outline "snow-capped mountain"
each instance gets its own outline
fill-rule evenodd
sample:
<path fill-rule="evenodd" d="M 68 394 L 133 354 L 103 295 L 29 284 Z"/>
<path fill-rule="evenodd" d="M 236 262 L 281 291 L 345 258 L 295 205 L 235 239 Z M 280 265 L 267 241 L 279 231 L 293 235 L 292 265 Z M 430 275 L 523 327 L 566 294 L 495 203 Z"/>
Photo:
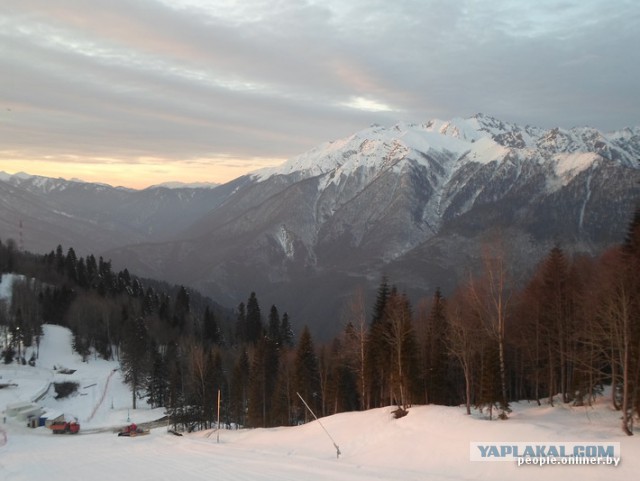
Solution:
<path fill-rule="evenodd" d="M 38 202 L 40 216 L 48 209 L 83 233 L 83 224 L 71 220 L 93 221 L 112 241 L 103 254 L 133 272 L 199 288 L 219 301 L 234 306 L 254 290 L 263 301 L 288 311 L 294 323 L 315 325 L 315 331 L 332 334 L 344 323 L 339 314 L 356 286 L 375 287 L 384 273 L 409 294 L 430 296 L 436 286 L 449 291 L 477 263 L 483 246 L 500 235 L 518 272 L 530 268 L 557 243 L 569 252 L 597 253 L 622 239 L 640 196 L 640 127 L 605 134 L 589 127 L 550 130 L 513 124 L 480 114 L 467 119 L 434 120 L 421 124 L 400 124 L 390 127 L 372 126 L 344 139 L 325 143 L 276 167 L 258 171 L 213 189 L 151 189 L 134 193 L 90 184 L 70 184 L 62 190 L 50 187 L 36 196 L 32 187 L 18 190 L 20 195 Z M 17 184 L 0 180 L 0 202 L 7 203 L 6 188 L 18 193 Z"/>
<path fill-rule="evenodd" d="M 180 242 L 152 244 L 113 251 L 109 255 L 149 274 L 193 285 L 223 301 L 240 302 L 252 289 L 268 300 L 296 313 L 299 322 L 341 324 L 338 313 L 356 284 L 377 284 L 383 272 L 408 292 L 429 295 L 434 287 L 452 288 L 466 270 L 473 268 L 490 232 L 500 229 L 519 269 L 531 268 L 556 242 L 569 251 L 597 252 L 622 239 L 638 196 L 640 133 L 638 127 L 607 135 L 590 128 L 548 130 L 514 125 L 481 114 L 471 118 L 384 127 L 373 126 L 349 137 L 321 145 L 274 168 L 264 169 L 237 180 L 226 199 L 182 234 Z"/>

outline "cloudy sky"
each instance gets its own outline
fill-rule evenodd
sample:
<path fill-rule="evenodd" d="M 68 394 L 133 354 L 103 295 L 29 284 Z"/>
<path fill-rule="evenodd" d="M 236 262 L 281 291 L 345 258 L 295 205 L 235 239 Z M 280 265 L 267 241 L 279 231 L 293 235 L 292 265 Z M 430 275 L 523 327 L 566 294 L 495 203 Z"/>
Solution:
<path fill-rule="evenodd" d="M 88 0 L 22 0 L 0 2 L 0 170 L 142 187 L 170 180 L 224 182 L 262 166 L 275 165 L 322 142 L 347 136 L 374 123 L 392 125 L 399 121 L 421 122 L 434 118 L 467 117 L 480 112 L 509 121 L 543 127 L 589 125 L 608 131 L 640 123 L 640 2 L 634 0 Z"/>

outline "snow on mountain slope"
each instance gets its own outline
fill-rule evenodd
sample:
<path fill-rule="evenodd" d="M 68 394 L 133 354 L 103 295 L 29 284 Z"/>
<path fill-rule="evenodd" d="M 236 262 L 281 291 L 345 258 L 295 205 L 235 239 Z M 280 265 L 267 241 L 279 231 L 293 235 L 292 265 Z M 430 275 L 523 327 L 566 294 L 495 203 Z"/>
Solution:
<path fill-rule="evenodd" d="M 498 120 L 482 114 L 466 119 L 457 118 L 446 121 L 436 119 L 420 125 L 403 123 L 387 128 L 376 125 L 343 139 L 325 143 L 276 167 L 259 170 L 252 174 L 257 181 L 263 181 L 274 175 L 292 175 L 299 179 L 327 175 L 327 180 L 322 184 L 323 188 L 350 176 L 365 167 L 373 177 L 385 169 L 395 166 L 404 159 L 413 159 L 423 162 L 424 156 L 436 152 L 450 154 L 459 161 L 447 165 L 449 171 L 462 168 L 468 163 L 486 164 L 495 161 L 499 163 L 507 159 L 534 160 L 538 163 L 554 163 L 558 177 L 575 176 L 601 158 L 615 161 L 633 167 L 638 167 L 638 161 L 632 153 L 620 148 L 623 141 L 639 144 L 638 127 L 609 134 L 604 134 L 592 128 L 582 127 L 568 130 L 557 128 L 549 130 L 528 126 L 524 127 Z"/>
<path fill-rule="evenodd" d="M 367 170 L 374 176 L 381 171 L 392 167 L 399 161 L 407 157 L 420 158 L 416 153 L 426 153 L 433 150 L 450 152 L 460 155 L 468 149 L 468 145 L 458 139 L 430 132 L 417 125 L 409 124 L 399 124 L 391 128 L 373 126 L 344 139 L 325 143 L 299 156 L 293 158 L 279 166 L 256 171 L 253 175 L 256 180 L 265 180 L 274 175 L 289 175 L 296 174 L 305 178 L 331 173 L 328 183 L 335 183 L 341 178 L 346 178 L 363 168 Z"/>

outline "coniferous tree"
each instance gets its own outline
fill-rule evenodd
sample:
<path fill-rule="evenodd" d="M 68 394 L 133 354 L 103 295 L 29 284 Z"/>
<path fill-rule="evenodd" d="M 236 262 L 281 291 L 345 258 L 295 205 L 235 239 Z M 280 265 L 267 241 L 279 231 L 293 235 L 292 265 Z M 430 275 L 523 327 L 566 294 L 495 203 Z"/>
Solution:
<path fill-rule="evenodd" d="M 492 342 L 485 342 L 481 348 L 480 365 L 479 388 L 477 402 L 477 406 L 481 408 L 487 407 L 489 414 L 489 418 L 493 419 L 493 410 L 500 405 L 501 401 L 500 368 L 500 360 L 498 346 Z M 502 412 L 499 414 L 503 418 L 507 415 Z M 488 338 L 484 341 L 491 341 Z"/>
<path fill-rule="evenodd" d="M 277 346 L 267 337 L 263 337 L 256 345 L 250 372 L 249 394 L 248 405 L 248 424 L 253 427 L 265 427 L 270 426 L 272 422 L 271 415 L 271 404 L 273 400 L 279 365 L 279 359 Z"/>
<path fill-rule="evenodd" d="M 63 251 L 62 245 L 58 245 L 55 252 L 55 262 L 56 270 L 59 274 L 63 274 L 65 270 L 65 257 Z"/>
<path fill-rule="evenodd" d="M 293 385 L 291 367 L 292 367 L 291 356 L 291 352 L 286 350 L 280 353 L 280 359 L 279 368 L 274 389 L 271 407 L 271 422 L 273 426 L 284 425 L 289 425 L 293 423 L 292 408 L 293 399 L 297 397 L 294 391 L 292 393 Z"/>
<path fill-rule="evenodd" d="M 151 343 L 151 367 L 148 380 L 147 389 L 148 402 L 153 408 L 165 406 L 168 397 L 169 385 L 169 372 L 166 357 L 162 355 L 153 341 Z"/>
<path fill-rule="evenodd" d="M 78 285 L 84 288 L 89 288 L 89 282 L 85 263 L 84 258 L 80 258 L 76 265 L 76 271 L 77 281 Z"/>
<path fill-rule="evenodd" d="M 515 318 L 519 320 L 518 328 L 514 330 L 513 342 L 516 349 L 521 353 L 521 373 L 526 379 L 527 388 L 525 397 L 536 400 L 537 404 L 541 405 L 540 399 L 545 396 L 545 381 L 548 377 L 549 369 L 547 365 L 549 361 L 549 352 L 547 348 L 548 332 L 543 331 L 541 320 L 542 303 L 540 295 L 541 282 L 539 273 L 534 273 L 533 277 L 520 293 L 516 305 Z"/>
<path fill-rule="evenodd" d="M 275 305 L 272 305 L 269 313 L 267 333 L 268 337 L 277 345 L 279 346 L 282 344 L 281 331 L 281 323 L 279 314 L 277 309 Z"/>
<path fill-rule="evenodd" d="M 569 267 L 562 250 L 556 246 L 551 251 L 543 265 L 542 278 L 543 297 L 544 301 L 541 316 L 543 324 L 550 336 L 548 340 L 551 344 L 551 364 L 555 367 L 554 372 L 559 376 L 559 391 L 564 402 L 570 401 L 569 384 L 569 377 L 570 373 L 568 356 L 572 323 L 570 318 L 571 312 L 571 300 L 569 296 L 568 273 Z"/>
<path fill-rule="evenodd" d="M 136 410 L 137 404 L 137 399 L 145 385 L 145 381 L 148 376 L 150 360 L 149 357 L 149 338 L 144 319 L 138 316 L 125 323 L 125 331 L 122 346 L 122 352 L 121 363 L 125 382 L 131 387 L 132 393 L 132 407 Z"/>
<path fill-rule="evenodd" d="M 388 386 L 389 376 L 389 362 L 391 355 L 388 344 L 385 339 L 388 328 L 388 320 L 386 316 L 386 307 L 390 296 L 394 293 L 395 289 L 390 289 L 386 277 L 384 277 L 378 289 L 372 320 L 367 336 L 366 343 L 365 370 L 365 383 L 367 387 L 366 400 L 366 408 L 378 407 L 383 405 L 388 394 L 385 390 Z"/>
<path fill-rule="evenodd" d="M 398 414 L 403 415 L 412 403 L 412 397 L 415 392 L 417 384 L 417 345 L 412 323 L 411 307 L 407 296 L 392 292 L 385 306 L 385 329 L 383 338 L 386 344 L 385 349 L 390 355 L 389 361 L 390 367 L 389 388 L 395 402 L 401 410 Z"/>
<path fill-rule="evenodd" d="M 255 292 L 252 292 L 247 302 L 246 311 L 246 341 L 253 344 L 257 343 L 263 337 L 263 328 L 261 312 Z"/>
<path fill-rule="evenodd" d="M 447 335 L 446 301 L 438 288 L 434 294 L 429 314 L 426 320 L 427 325 L 426 328 L 425 351 L 424 355 L 426 398 L 427 403 L 442 404 L 449 404 L 448 385 L 448 357 L 446 341 Z"/>
<path fill-rule="evenodd" d="M 71 246 L 68 250 L 67 255 L 65 259 L 65 272 L 68 278 L 74 281 L 77 281 L 77 264 L 78 260 L 74 250 Z"/>
<path fill-rule="evenodd" d="M 220 409 L 221 413 L 221 419 L 228 419 L 228 404 L 222 401 L 229 398 L 229 394 L 228 383 L 224 372 L 222 358 L 220 351 L 217 348 L 213 354 L 212 377 L 212 391 L 214 395 L 214 410 L 211 414 L 215 414 L 217 420 L 217 397 L 219 394 L 221 401 Z"/>
<path fill-rule="evenodd" d="M 87 283 L 88 287 L 92 287 L 93 288 L 97 287 L 98 269 L 97 262 L 95 257 L 92 253 L 91 255 L 87 256 L 85 264 L 86 264 L 86 269 Z"/>
<path fill-rule="evenodd" d="M 242 301 L 237 308 L 236 316 L 235 333 L 237 342 L 242 343 L 247 342 L 247 333 L 246 310 L 245 305 Z"/>
<path fill-rule="evenodd" d="M 289 317 L 287 312 L 285 312 L 282 317 L 280 331 L 280 336 L 281 342 L 284 347 L 289 348 L 293 347 L 294 343 L 294 333 L 290 323 Z"/>
<path fill-rule="evenodd" d="M 113 274 L 111 268 L 111 261 L 105 261 L 101 255 L 98 262 L 98 275 L 99 279 L 98 284 L 98 291 L 100 295 L 104 296 L 113 291 Z"/>
<path fill-rule="evenodd" d="M 218 323 L 214 314 L 210 308 L 206 306 L 202 321 L 203 327 L 203 337 L 206 342 L 213 344 L 220 344 L 222 341 L 222 335 Z"/>
<path fill-rule="evenodd" d="M 242 350 L 235 364 L 230 382 L 230 415 L 234 422 L 241 426 L 247 425 L 246 414 L 248 406 L 249 387 L 250 375 L 250 364 L 249 357 L 246 350 Z"/>
<path fill-rule="evenodd" d="M 167 412 L 170 422 L 174 429 L 178 429 L 181 427 L 185 427 L 187 422 L 185 414 L 186 408 L 184 376 L 185 367 L 180 350 L 174 341 L 168 344 L 166 356 L 168 373 Z"/>
<path fill-rule="evenodd" d="M 360 406 L 359 391 L 357 381 L 356 370 L 353 369 L 351 355 L 343 344 L 344 337 L 334 339 L 329 349 L 325 348 L 321 349 L 320 365 L 321 369 L 321 379 L 323 379 L 322 395 L 323 403 L 323 415 L 327 415 L 342 412 L 358 410 Z"/>
<path fill-rule="evenodd" d="M 301 334 L 296 351 L 293 380 L 294 382 L 294 389 L 307 403 L 316 413 L 320 412 L 322 404 L 320 378 L 318 360 L 310 332 L 306 325 Z M 301 402 L 298 399 L 296 403 L 297 408 L 298 418 L 307 422 L 309 419 L 309 415 Z"/>
<path fill-rule="evenodd" d="M 180 286 L 175 300 L 172 321 L 173 327 L 177 328 L 179 332 L 183 332 L 190 317 L 190 298 L 188 292 L 184 286 Z"/>

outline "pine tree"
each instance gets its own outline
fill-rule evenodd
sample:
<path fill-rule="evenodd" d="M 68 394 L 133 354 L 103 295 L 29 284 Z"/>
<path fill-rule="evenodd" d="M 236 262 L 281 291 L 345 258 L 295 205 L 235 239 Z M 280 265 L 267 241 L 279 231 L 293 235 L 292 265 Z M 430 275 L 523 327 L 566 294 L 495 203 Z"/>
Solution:
<path fill-rule="evenodd" d="M 387 315 L 387 304 L 391 296 L 395 294 L 395 288 L 389 289 L 386 277 L 384 277 L 379 287 L 372 319 L 366 341 L 365 370 L 365 384 L 367 388 L 366 399 L 366 408 L 379 407 L 386 404 L 391 395 L 387 390 L 389 383 L 389 361 L 391 357 L 391 352 L 386 338 L 389 326 Z"/>
<path fill-rule="evenodd" d="M 73 281 L 77 281 L 77 263 L 78 261 L 74 249 L 70 247 L 68 250 L 67 255 L 65 259 L 65 269 L 67 277 Z"/>
<path fill-rule="evenodd" d="M 501 404 L 500 366 L 500 362 L 498 346 L 491 342 L 487 342 L 483 347 L 481 358 L 480 371 L 480 383 L 477 404 L 481 409 L 485 407 L 489 410 L 489 418 L 493 419 L 493 408 Z M 500 414 L 501 418 L 505 418 L 503 409 Z"/>
<path fill-rule="evenodd" d="M 246 314 L 246 310 L 245 305 L 242 301 L 237 307 L 235 329 L 235 334 L 237 343 L 242 343 L 247 342 L 247 333 Z"/>
<path fill-rule="evenodd" d="M 446 301 L 438 288 L 434 294 L 430 312 L 427 319 L 425 352 L 426 398 L 427 403 L 442 404 L 448 404 L 449 400 L 448 391 L 448 373 L 447 334 Z"/>
<path fill-rule="evenodd" d="M 257 343 L 263 337 L 263 327 L 260 309 L 255 292 L 252 292 L 247 302 L 246 311 L 246 341 L 253 344 Z"/>
<path fill-rule="evenodd" d="M 87 283 L 89 287 L 93 288 L 97 287 L 98 272 L 98 268 L 97 263 L 95 256 L 92 254 L 86 257 L 86 259 Z"/>
<path fill-rule="evenodd" d="M 145 381 L 148 375 L 150 366 L 149 351 L 149 337 L 143 317 L 136 317 L 125 324 L 125 334 L 123 339 L 121 363 L 125 382 L 132 388 L 132 407 L 136 410 L 137 403 L 137 399 L 145 385 Z"/>
<path fill-rule="evenodd" d="M 149 373 L 149 377 L 147 383 L 147 389 L 148 403 L 153 407 L 164 407 L 167 400 L 169 387 L 168 384 L 169 372 L 166 358 L 160 352 L 153 341 L 151 344 L 151 369 Z"/>
<path fill-rule="evenodd" d="M 285 312 L 282 317 L 280 331 L 280 335 L 281 343 L 284 347 L 289 348 L 293 347 L 294 343 L 294 333 L 291 326 L 288 314 Z"/>
<path fill-rule="evenodd" d="M 217 396 L 220 392 L 221 402 L 221 406 L 220 407 L 222 419 L 228 419 L 229 411 L 227 403 L 222 402 L 222 400 L 229 398 L 229 389 L 227 380 L 224 372 L 221 353 L 220 350 L 216 350 L 213 355 L 212 391 L 214 396 L 214 412 L 217 417 Z"/>
<path fill-rule="evenodd" d="M 250 364 L 249 357 L 246 350 L 242 350 L 234 366 L 233 373 L 231 378 L 230 395 L 230 416 L 238 425 L 242 426 L 246 425 L 246 414 L 248 406 L 250 371 Z"/>
<path fill-rule="evenodd" d="M 178 429 L 181 426 L 186 426 L 185 407 L 185 396 L 184 373 L 185 369 L 178 346 L 175 342 L 170 342 L 167 348 L 166 359 L 168 374 L 167 411 L 170 422 L 174 429 Z"/>
<path fill-rule="evenodd" d="M 552 360 L 552 366 L 557 366 L 556 371 L 559 375 L 559 388 L 564 402 L 570 402 L 569 362 L 568 356 L 572 323 L 570 318 L 571 308 L 571 300 L 569 294 L 568 275 L 569 267 L 562 250 L 557 245 L 550 252 L 543 265 L 542 276 L 543 300 L 541 316 L 542 324 L 550 335 L 549 341 L 552 345 L 551 352 L 556 354 Z"/>
<path fill-rule="evenodd" d="M 55 262 L 56 270 L 59 274 L 63 274 L 65 270 L 65 257 L 63 253 L 63 249 L 61 245 L 58 245 L 55 252 Z"/>
<path fill-rule="evenodd" d="M 275 344 L 279 346 L 282 344 L 281 331 L 281 323 L 279 314 L 277 309 L 275 305 L 272 305 L 270 311 L 268 321 L 268 330 L 267 335 Z"/>
<path fill-rule="evenodd" d="M 206 306 L 202 321 L 203 327 L 203 337 L 206 342 L 213 344 L 220 344 L 222 340 L 222 335 L 218 323 L 214 314 L 210 308 Z"/>
<path fill-rule="evenodd" d="M 250 376 L 248 406 L 248 424 L 253 427 L 265 427 L 270 426 L 272 422 L 271 415 L 271 405 L 273 398 L 279 365 L 279 359 L 277 346 L 268 338 L 263 337 L 256 345 L 250 372 Z"/>
<path fill-rule="evenodd" d="M 189 319 L 191 309 L 190 306 L 190 297 L 188 292 L 184 286 L 180 286 L 175 300 L 172 321 L 172 326 L 178 329 L 179 332 L 183 332 Z"/>
<path fill-rule="evenodd" d="M 281 360 L 275 384 L 271 406 L 271 423 L 275 426 L 286 426 L 292 424 L 292 408 L 293 398 L 298 398 L 292 390 L 293 386 L 291 368 L 291 363 L 287 358 L 289 355 L 288 351 L 281 354 Z"/>
<path fill-rule="evenodd" d="M 296 355 L 294 367 L 294 390 L 299 394 L 316 413 L 320 411 L 322 401 L 321 396 L 320 376 L 317 357 L 311 335 L 307 326 L 305 326 L 301 334 L 296 351 Z M 297 406 L 298 417 L 306 422 L 310 419 L 302 403 L 298 401 Z"/>

